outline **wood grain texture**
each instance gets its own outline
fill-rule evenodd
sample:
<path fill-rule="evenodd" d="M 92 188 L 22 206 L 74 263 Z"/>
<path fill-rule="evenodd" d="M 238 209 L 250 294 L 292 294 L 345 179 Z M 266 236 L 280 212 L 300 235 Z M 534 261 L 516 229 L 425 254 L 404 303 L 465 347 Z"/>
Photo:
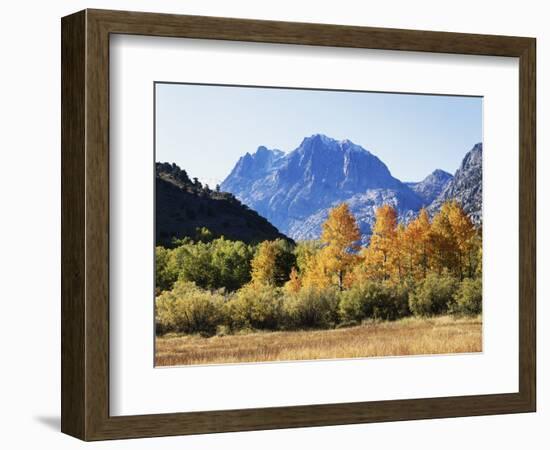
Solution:
<path fill-rule="evenodd" d="M 85 412 L 86 440 L 108 420 L 109 359 L 109 163 L 109 32 L 102 29 L 102 22 L 87 13 L 86 68 L 86 154 L 85 158 L 86 190 L 85 202 L 86 212 L 86 263 L 87 269 L 85 286 L 86 290 L 86 407 Z"/>
<path fill-rule="evenodd" d="M 536 403 L 535 260 L 536 231 L 535 226 L 535 40 L 529 38 L 264 21 L 114 11 L 86 10 L 62 19 L 62 348 L 62 431 L 85 440 L 111 439 L 344 424 L 522 412 L 534 411 Z M 520 313 L 519 392 L 506 394 L 318 405 L 220 411 L 113 417 L 109 414 L 109 38 L 111 33 L 343 47 L 520 57 L 520 203 L 519 207 L 520 221 Z"/>
<path fill-rule="evenodd" d="M 520 57 L 530 38 L 413 30 L 303 23 L 242 19 L 118 11 L 88 10 L 88 16 L 99 21 L 113 33 L 226 40 L 257 42 L 376 49 L 468 54 Z"/>
<path fill-rule="evenodd" d="M 533 38 L 526 47 L 520 58 L 520 95 L 519 116 L 520 120 L 519 147 L 519 185 L 519 302 L 519 344 L 520 392 L 531 405 L 533 412 L 536 408 L 536 42 Z"/>
<path fill-rule="evenodd" d="M 84 435 L 85 427 L 82 412 L 85 408 L 85 325 L 84 305 L 85 299 L 85 252 L 84 248 L 85 224 L 85 210 L 84 206 L 85 186 L 84 168 L 85 148 L 85 12 L 80 12 L 62 19 L 62 46 L 61 50 L 62 70 L 61 112 L 62 116 L 61 140 L 62 146 L 61 173 L 61 191 L 62 195 L 61 214 L 62 246 L 61 269 L 62 274 L 61 283 L 62 298 L 61 311 L 61 350 L 62 356 L 61 379 L 62 386 L 61 427 L 63 432 L 80 437 Z"/>

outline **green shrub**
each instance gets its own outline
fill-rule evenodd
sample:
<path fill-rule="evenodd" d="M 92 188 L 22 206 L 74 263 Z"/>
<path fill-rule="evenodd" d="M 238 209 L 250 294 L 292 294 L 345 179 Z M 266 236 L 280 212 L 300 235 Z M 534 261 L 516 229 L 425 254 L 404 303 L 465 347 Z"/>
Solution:
<path fill-rule="evenodd" d="M 191 282 L 204 289 L 215 289 L 224 288 L 229 291 L 234 291 L 250 281 L 250 264 L 255 250 L 241 241 L 229 241 L 222 237 L 208 242 L 186 242 L 173 250 L 175 263 L 178 273 L 179 279 Z"/>
<path fill-rule="evenodd" d="M 472 279 L 467 278 L 461 282 L 453 298 L 453 302 L 450 306 L 451 313 L 459 315 L 477 315 L 482 313 L 482 282 L 480 278 Z"/>
<path fill-rule="evenodd" d="M 342 292 L 339 304 L 339 317 L 342 323 L 360 323 L 363 319 L 367 317 L 368 312 L 368 303 L 366 299 L 366 290 L 367 285 L 363 285 L 361 286 L 355 286 L 348 290 Z"/>
<path fill-rule="evenodd" d="M 439 275 L 435 273 L 429 273 L 426 278 L 418 282 L 415 289 L 409 296 L 409 307 L 413 314 L 417 316 L 430 316 L 447 313 L 449 304 L 451 303 L 458 286 L 458 281 L 452 276 L 447 273 Z"/>
<path fill-rule="evenodd" d="M 161 246 L 157 246 L 155 250 L 155 291 L 157 295 L 166 290 L 172 289 L 173 285 L 178 278 L 178 272 L 173 255 L 172 251 Z"/>
<path fill-rule="evenodd" d="M 410 314 L 408 303 L 408 290 L 406 286 L 402 285 L 395 285 L 388 282 L 367 282 L 343 292 L 339 306 L 339 313 L 340 319 L 344 322 L 359 322 L 364 319 L 369 318 L 380 320 L 395 320 Z"/>
<path fill-rule="evenodd" d="M 200 289 L 193 283 L 177 281 L 171 291 L 166 291 L 156 298 L 156 334 L 163 334 L 167 332 L 198 333 L 209 336 L 215 334 L 217 327 L 224 322 L 224 296 L 220 293 L 213 293 Z"/>
<path fill-rule="evenodd" d="M 410 289 L 405 284 L 393 284 L 389 282 L 383 284 L 382 295 L 373 301 L 372 316 L 374 319 L 381 320 L 396 320 L 400 318 L 408 316 L 411 314 L 408 302 Z"/>
<path fill-rule="evenodd" d="M 263 329 L 274 330 L 278 328 L 282 322 L 283 311 L 281 290 L 268 285 L 249 284 L 240 289 L 236 294 L 231 301 L 227 302 L 225 306 L 226 310 L 227 322 L 232 330 L 245 329 Z"/>
<path fill-rule="evenodd" d="M 338 321 L 338 308 L 340 292 L 335 288 L 320 289 L 314 288 L 302 288 L 299 292 L 292 294 L 287 294 L 284 301 L 284 308 L 286 323 L 286 328 L 293 329 L 316 328 L 330 328 L 335 326 Z"/>

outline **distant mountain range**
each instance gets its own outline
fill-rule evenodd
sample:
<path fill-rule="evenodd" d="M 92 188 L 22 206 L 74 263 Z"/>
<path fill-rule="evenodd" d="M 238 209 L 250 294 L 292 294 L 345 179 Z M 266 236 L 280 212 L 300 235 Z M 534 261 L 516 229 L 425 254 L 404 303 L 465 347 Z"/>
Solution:
<path fill-rule="evenodd" d="M 288 239 L 263 217 L 243 204 L 230 193 L 214 191 L 203 185 L 196 179 L 191 180 L 185 170 L 180 169 L 177 165 L 166 163 L 156 163 L 156 245 L 172 246 L 172 238 L 197 237 L 197 229 L 204 227 L 210 230 L 214 237 L 224 236 L 228 239 L 253 243 L 280 238 Z"/>
<path fill-rule="evenodd" d="M 403 182 L 393 176 L 387 166 L 372 153 L 348 140 L 339 141 L 317 133 L 303 140 L 297 148 L 288 154 L 260 146 L 254 154 L 247 153 L 240 158 L 219 189 L 212 191 L 174 164 L 156 162 L 156 241 L 158 245 L 171 245 L 172 238 L 195 237 L 197 228 L 206 227 L 216 236 L 252 243 L 279 238 L 299 240 L 320 238 L 323 223 L 332 207 L 345 201 L 357 220 L 363 236 L 363 242 L 367 242 L 374 222 L 376 209 L 383 204 L 391 204 L 396 208 L 400 221 L 406 222 L 415 217 L 423 206 L 433 217 L 446 199 L 458 200 L 476 224 L 482 223 L 482 143 L 476 144 L 465 156 L 454 176 L 440 169 L 435 170 L 420 182 Z"/>
<path fill-rule="evenodd" d="M 419 182 L 410 182 L 404 183 L 421 197 L 425 205 L 431 204 L 438 196 L 453 178 L 451 174 L 440 169 L 437 169 L 429 175 L 423 180 Z"/>
<path fill-rule="evenodd" d="M 247 153 L 239 159 L 231 172 L 221 185 L 221 189 L 231 193 L 274 225 L 283 233 L 296 240 L 315 239 L 320 236 L 322 223 L 326 220 L 329 210 L 338 203 L 347 202 L 358 222 L 365 241 L 369 237 L 374 220 L 375 210 L 385 202 L 392 205 L 397 209 L 400 221 L 407 221 L 414 217 L 423 206 L 433 215 L 446 199 L 456 198 L 476 222 L 481 223 L 481 182 L 482 144 L 477 144 L 466 155 L 454 177 L 445 171 L 437 169 L 420 182 L 402 182 L 393 176 L 387 166 L 372 153 L 348 140 L 339 141 L 320 134 L 316 134 L 303 140 L 297 148 L 288 154 L 262 146 L 253 154 Z"/>

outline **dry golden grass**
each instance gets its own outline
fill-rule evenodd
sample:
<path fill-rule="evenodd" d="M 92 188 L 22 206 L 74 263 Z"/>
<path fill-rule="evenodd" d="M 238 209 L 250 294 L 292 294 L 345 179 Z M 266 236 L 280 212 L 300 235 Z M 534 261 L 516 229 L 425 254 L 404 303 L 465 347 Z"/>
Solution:
<path fill-rule="evenodd" d="M 482 317 L 457 319 L 447 316 L 429 319 L 406 318 L 395 322 L 368 323 L 354 327 L 331 330 L 279 332 L 260 332 L 241 335 L 218 336 L 206 338 L 195 335 L 156 337 L 156 366 L 280 361 L 410 355 L 478 352 L 482 351 Z"/>

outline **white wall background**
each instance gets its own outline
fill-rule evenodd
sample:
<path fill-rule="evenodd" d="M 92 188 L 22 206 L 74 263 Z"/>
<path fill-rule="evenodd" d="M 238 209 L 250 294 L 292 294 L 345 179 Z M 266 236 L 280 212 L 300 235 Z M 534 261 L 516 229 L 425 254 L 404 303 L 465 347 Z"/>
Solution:
<path fill-rule="evenodd" d="M 0 149 L 2 156 L 0 183 L 1 220 L 0 245 L 2 320 L 0 331 L 2 370 L 0 374 L 0 442 L 4 448 L 14 449 L 35 446 L 60 449 L 85 447 L 83 443 L 59 433 L 60 374 L 60 17 L 86 7 L 135 10 L 343 24 L 497 34 L 535 36 L 538 40 L 538 243 L 538 381 L 538 413 L 530 414 L 302 429 L 200 436 L 147 439 L 91 444 L 96 448 L 209 448 L 240 449 L 366 447 L 439 449 L 490 448 L 547 448 L 550 442 L 547 427 L 550 420 L 550 391 L 547 384 L 550 358 L 549 334 L 545 327 L 550 319 L 550 311 L 543 301 L 549 295 L 550 245 L 545 229 L 550 227 L 548 205 L 550 158 L 544 150 L 550 145 L 550 132 L 545 126 L 550 120 L 550 89 L 546 81 L 550 76 L 550 32 L 545 2 L 526 0 L 521 2 L 465 0 L 452 2 L 430 1 L 343 1 L 283 0 L 264 2 L 241 0 L 136 1 L 122 0 L 55 0 L 44 2 L 20 0 L 3 5 L 0 22 L 2 64 L 0 72 Z"/>

